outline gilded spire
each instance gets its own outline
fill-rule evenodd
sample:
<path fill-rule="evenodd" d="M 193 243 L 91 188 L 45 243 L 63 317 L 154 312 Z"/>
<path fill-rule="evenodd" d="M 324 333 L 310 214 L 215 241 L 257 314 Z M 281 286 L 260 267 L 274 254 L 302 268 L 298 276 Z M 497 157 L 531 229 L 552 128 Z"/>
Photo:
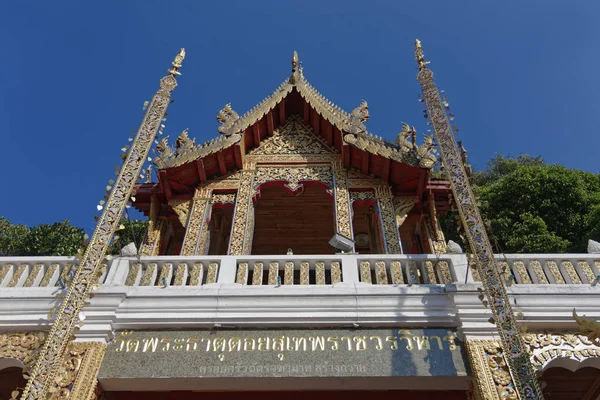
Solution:
<path fill-rule="evenodd" d="M 181 48 L 180 52 L 177 55 L 172 63 L 173 68 L 167 72 L 174 76 L 177 75 L 181 75 L 181 73 L 177 71 L 181 66 L 186 54 L 184 48 Z"/>
<path fill-rule="evenodd" d="M 298 54 L 295 50 L 293 53 L 292 60 L 292 74 L 289 80 L 290 83 L 294 84 L 299 80 L 297 79 L 301 76 L 301 72 L 299 72 L 299 61 Z"/>
<path fill-rule="evenodd" d="M 424 58 L 424 54 L 422 49 L 420 40 L 416 38 L 415 45 L 415 57 L 417 61 L 419 70 L 424 69 L 425 69 L 427 64 L 430 62 L 426 62 Z"/>

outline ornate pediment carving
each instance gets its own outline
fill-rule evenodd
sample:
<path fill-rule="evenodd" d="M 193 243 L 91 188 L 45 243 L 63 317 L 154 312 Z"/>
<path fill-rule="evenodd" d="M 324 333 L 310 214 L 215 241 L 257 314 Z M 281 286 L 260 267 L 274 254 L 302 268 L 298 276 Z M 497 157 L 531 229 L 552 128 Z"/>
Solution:
<path fill-rule="evenodd" d="M 407 197 L 394 197 L 393 200 L 394 207 L 397 226 L 400 227 L 406 219 L 409 213 L 417 202 L 419 199 L 415 196 L 409 196 Z"/>
<path fill-rule="evenodd" d="M 284 125 L 276 129 L 273 135 L 261 143 L 260 146 L 250 152 L 249 155 L 294 155 L 317 154 L 334 154 L 339 152 L 335 149 L 329 148 L 325 143 L 321 142 L 317 136 L 313 134 L 310 128 L 305 125 L 299 116 L 294 115 L 289 117 Z"/>

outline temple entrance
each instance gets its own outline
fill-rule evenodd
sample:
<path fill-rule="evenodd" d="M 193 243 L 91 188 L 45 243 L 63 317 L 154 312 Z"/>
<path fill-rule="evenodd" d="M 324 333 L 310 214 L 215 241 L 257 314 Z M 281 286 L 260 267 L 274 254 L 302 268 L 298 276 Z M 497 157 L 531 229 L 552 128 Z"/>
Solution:
<path fill-rule="evenodd" d="M 575 371 L 560 367 L 552 367 L 545 370 L 540 379 L 540 384 L 545 398 L 555 400 L 590 400 L 600 398 L 600 369 L 592 367 L 586 367 L 580 368 Z"/>
<path fill-rule="evenodd" d="M 280 184 L 260 189 L 260 196 L 255 205 L 255 225 L 251 255 L 284 255 L 290 247 L 294 254 L 334 254 L 336 250 L 327 243 L 335 233 L 334 214 L 334 199 L 323 186 L 306 183 L 296 192 L 292 192 Z"/>
<path fill-rule="evenodd" d="M 11 394 L 15 389 L 20 388 L 24 388 L 27 382 L 23 377 L 23 369 L 19 367 L 8 367 L 0 370 L 0 400 L 7 400 L 11 398 Z"/>

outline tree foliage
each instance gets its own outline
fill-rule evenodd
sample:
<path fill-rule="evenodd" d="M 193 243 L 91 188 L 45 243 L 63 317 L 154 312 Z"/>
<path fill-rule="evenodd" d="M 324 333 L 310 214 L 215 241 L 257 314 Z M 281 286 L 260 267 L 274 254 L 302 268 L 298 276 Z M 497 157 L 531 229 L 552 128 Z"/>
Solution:
<path fill-rule="evenodd" d="M 50 225 L 44 224 L 30 227 L 12 224 L 6 217 L 0 217 L 0 256 L 76 256 L 79 250 L 85 250 L 86 238 L 84 230 L 71 225 L 69 221 L 64 221 Z M 110 254 L 118 255 L 122 247 L 132 242 L 139 248 L 146 234 L 147 222 L 138 220 L 130 221 L 122 219 L 121 223 L 122 227 L 116 234 L 109 250 Z"/>
<path fill-rule="evenodd" d="M 76 254 L 78 250 L 84 246 L 84 230 L 80 228 L 72 226 L 69 221 L 58 222 L 51 225 L 43 224 L 31 227 L 23 225 L 13 225 L 9 220 L 4 217 L 0 217 L 0 256 L 71 256 Z"/>
<path fill-rule="evenodd" d="M 118 230 L 115 235 L 111 246 L 110 253 L 115 255 L 119 255 L 122 248 L 131 243 L 135 243 L 136 247 L 139 251 L 142 243 L 145 239 L 147 233 L 148 221 L 136 220 L 131 221 L 123 218 L 121 221 L 121 225 L 122 229 Z"/>
<path fill-rule="evenodd" d="M 498 155 L 488 162 L 486 170 L 474 174 L 473 179 L 474 189 L 492 241 L 500 246 L 497 250 L 509 253 L 544 253 L 585 252 L 588 239 L 600 240 L 600 175 L 568 168 L 558 165 L 547 165 L 542 158 L 523 155 L 514 158 Z M 459 236 L 452 225 L 454 216 L 450 215 L 442 221 L 449 238 L 457 241 Z"/>

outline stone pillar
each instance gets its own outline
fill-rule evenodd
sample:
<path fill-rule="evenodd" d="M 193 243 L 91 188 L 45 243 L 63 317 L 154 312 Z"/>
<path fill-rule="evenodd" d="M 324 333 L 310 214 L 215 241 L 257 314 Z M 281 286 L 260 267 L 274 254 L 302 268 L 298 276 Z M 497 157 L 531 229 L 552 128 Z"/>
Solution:
<path fill-rule="evenodd" d="M 149 220 L 147 236 L 142 248 L 141 255 L 144 256 L 154 256 L 158 255 L 160 250 L 161 235 L 163 228 L 164 222 L 165 221 L 159 218 L 160 204 L 156 196 L 152 196 L 151 201 Z"/>
<path fill-rule="evenodd" d="M 229 244 L 228 255 L 237 255 L 250 254 L 253 234 L 254 220 L 254 207 L 252 203 L 252 189 L 256 168 L 254 163 L 246 163 L 242 171 L 235 203 L 232 225 L 232 231 Z"/>
<path fill-rule="evenodd" d="M 62 365 L 58 375 L 59 378 L 49 390 L 51 394 L 50 399 L 66 399 L 91 400 L 96 399 L 96 394 L 97 376 L 104 353 L 106 349 L 106 344 L 99 342 L 74 342 L 70 344 L 66 353 L 66 358 Z"/>
<path fill-rule="evenodd" d="M 341 161 L 336 161 L 332 163 L 332 173 L 334 189 L 335 209 L 335 214 L 336 232 L 349 238 L 353 239 L 352 225 L 350 217 L 351 213 L 349 193 L 347 182 L 347 170 L 344 169 Z"/>
<path fill-rule="evenodd" d="M 210 211 L 210 202 L 211 190 L 206 188 L 198 187 L 195 192 L 193 200 L 191 204 L 191 210 L 186 228 L 186 232 L 180 255 L 188 256 L 200 254 L 204 251 L 203 245 L 199 245 L 200 238 L 203 237 L 204 232 L 208 231 L 208 214 Z"/>
<path fill-rule="evenodd" d="M 383 229 L 385 253 L 388 254 L 402 254 L 402 249 L 400 240 L 399 231 L 395 216 L 393 201 L 393 197 L 390 186 L 385 185 L 375 187 L 375 194 L 377 201 L 381 223 Z"/>
<path fill-rule="evenodd" d="M 499 342 L 492 340 L 467 340 L 466 344 L 468 355 L 472 369 L 473 378 L 471 390 L 471 395 L 473 400 L 519 400 L 519 396 L 515 388 L 513 380 L 509 370 L 508 365 Z"/>

